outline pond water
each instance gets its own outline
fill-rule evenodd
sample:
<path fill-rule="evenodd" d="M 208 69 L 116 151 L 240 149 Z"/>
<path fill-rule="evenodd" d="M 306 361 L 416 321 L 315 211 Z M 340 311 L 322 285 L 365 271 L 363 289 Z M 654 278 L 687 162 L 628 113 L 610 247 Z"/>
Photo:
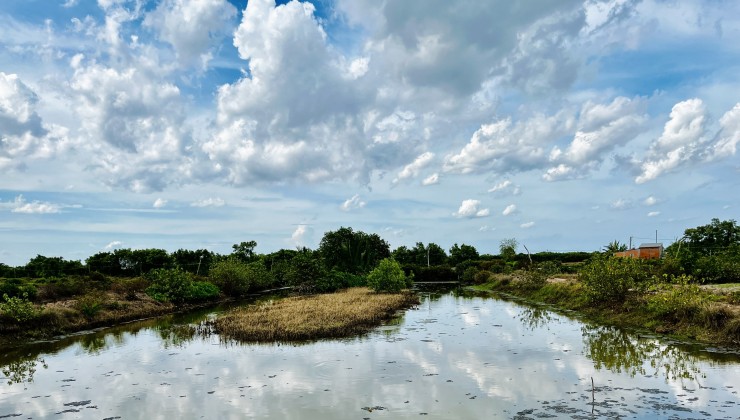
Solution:
<path fill-rule="evenodd" d="M 0 384 L 0 418 L 184 419 L 189 418 L 224 419 L 259 418 L 302 419 L 367 419 L 426 418 L 449 419 L 510 418 L 680 418 L 737 419 L 740 415 L 740 353 L 660 340 L 656 338 L 592 324 L 546 308 L 494 298 L 447 293 L 422 293 L 422 303 L 390 324 L 358 338 L 297 344 L 241 344 L 222 341 L 218 336 L 200 334 L 195 326 L 218 310 L 140 322 L 46 343 L 37 343 L 0 351 L 0 361 L 5 381 Z"/>

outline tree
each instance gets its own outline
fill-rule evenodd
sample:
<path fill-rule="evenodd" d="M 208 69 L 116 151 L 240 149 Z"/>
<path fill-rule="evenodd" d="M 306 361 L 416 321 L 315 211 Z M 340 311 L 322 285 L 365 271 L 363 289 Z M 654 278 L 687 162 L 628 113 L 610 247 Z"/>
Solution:
<path fill-rule="evenodd" d="M 608 244 L 603 248 L 603 252 L 609 255 L 612 255 L 617 252 L 622 252 L 627 250 L 627 245 L 623 244 L 616 240 L 614 240 Z"/>
<path fill-rule="evenodd" d="M 370 288 L 376 292 L 385 292 L 396 293 L 411 285 L 411 279 L 407 278 L 403 270 L 398 262 L 390 258 L 387 258 L 380 261 L 377 267 L 370 272 L 367 277 L 367 283 Z"/>
<path fill-rule="evenodd" d="M 172 253 L 171 257 L 175 266 L 190 273 L 203 275 L 207 274 L 209 269 L 215 258 L 215 254 L 210 251 L 205 249 L 199 249 L 194 251 L 183 249 L 179 249 Z"/>
<path fill-rule="evenodd" d="M 254 250 L 257 246 L 257 242 L 252 240 L 253 241 L 242 242 L 238 244 L 234 244 L 232 247 L 233 251 L 231 255 L 235 257 L 243 262 L 249 262 L 253 260 L 255 256 Z"/>
<path fill-rule="evenodd" d="M 513 261 L 517 254 L 518 241 L 514 238 L 507 238 L 501 240 L 499 246 L 499 254 L 505 262 Z"/>
<path fill-rule="evenodd" d="M 350 228 L 343 227 L 335 231 L 325 232 L 318 249 L 328 270 L 336 269 L 336 270 L 354 274 L 365 274 L 378 264 L 382 259 L 390 257 L 390 248 L 388 243 L 376 234 L 370 234 L 360 231 L 355 232 Z"/>
<path fill-rule="evenodd" d="M 475 247 L 466 244 L 458 245 L 456 242 L 450 249 L 448 262 L 449 261 L 450 265 L 455 266 L 467 261 L 473 261 L 479 259 L 479 254 Z"/>
<path fill-rule="evenodd" d="M 733 246 L 740 246 L 740 229 L 735 220 L 731 220 L 721 221 L 717 218 L 713 218 L 710 224 L 687 229 L 684 236 L 686 243 L 692 251 L 705 255 L 724 251 Z"/>

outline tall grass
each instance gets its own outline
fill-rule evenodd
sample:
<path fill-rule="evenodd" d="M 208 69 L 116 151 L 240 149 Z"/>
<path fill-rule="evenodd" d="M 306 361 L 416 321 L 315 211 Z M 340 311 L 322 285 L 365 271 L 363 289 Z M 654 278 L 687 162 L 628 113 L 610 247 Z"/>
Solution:
<path fill-rule="evenodd" d="M 363 333 L 389 319 L 399 310 L 418 304 L 418 297 L 410 292 L 394 294 L 386 294 L 374 293 L 367 288 L 353 288 L 332 294 L 294 297 L 236 309 L 216 319 L 213 324 L 214 331 L 226 338 L 244 341 L 271 342 L 276 341 L 291 341 L 324 338 L 344 337 Z"/>

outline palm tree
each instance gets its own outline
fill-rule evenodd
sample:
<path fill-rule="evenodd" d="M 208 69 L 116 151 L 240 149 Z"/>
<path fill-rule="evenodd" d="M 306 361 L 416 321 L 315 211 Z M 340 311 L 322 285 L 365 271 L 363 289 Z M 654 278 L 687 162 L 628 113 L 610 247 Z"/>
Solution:
<path fill-rule="evenodd" d="M 614 240 L 608 244 L 603 248 L 603 252 L 612 255 L 617 252 L 627 251 L 627 245 L 623 244 L 616 240 Z"/>

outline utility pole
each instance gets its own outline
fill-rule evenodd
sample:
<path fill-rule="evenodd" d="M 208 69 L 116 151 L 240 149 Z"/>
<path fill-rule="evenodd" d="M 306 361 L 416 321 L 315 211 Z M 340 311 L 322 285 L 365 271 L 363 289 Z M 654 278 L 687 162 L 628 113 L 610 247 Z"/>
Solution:
<path fill-rule="evenodd" d="M 427 266 L 430 267 L 430 247 L 431 243 L 429 243 L 427 247 Z"/>

